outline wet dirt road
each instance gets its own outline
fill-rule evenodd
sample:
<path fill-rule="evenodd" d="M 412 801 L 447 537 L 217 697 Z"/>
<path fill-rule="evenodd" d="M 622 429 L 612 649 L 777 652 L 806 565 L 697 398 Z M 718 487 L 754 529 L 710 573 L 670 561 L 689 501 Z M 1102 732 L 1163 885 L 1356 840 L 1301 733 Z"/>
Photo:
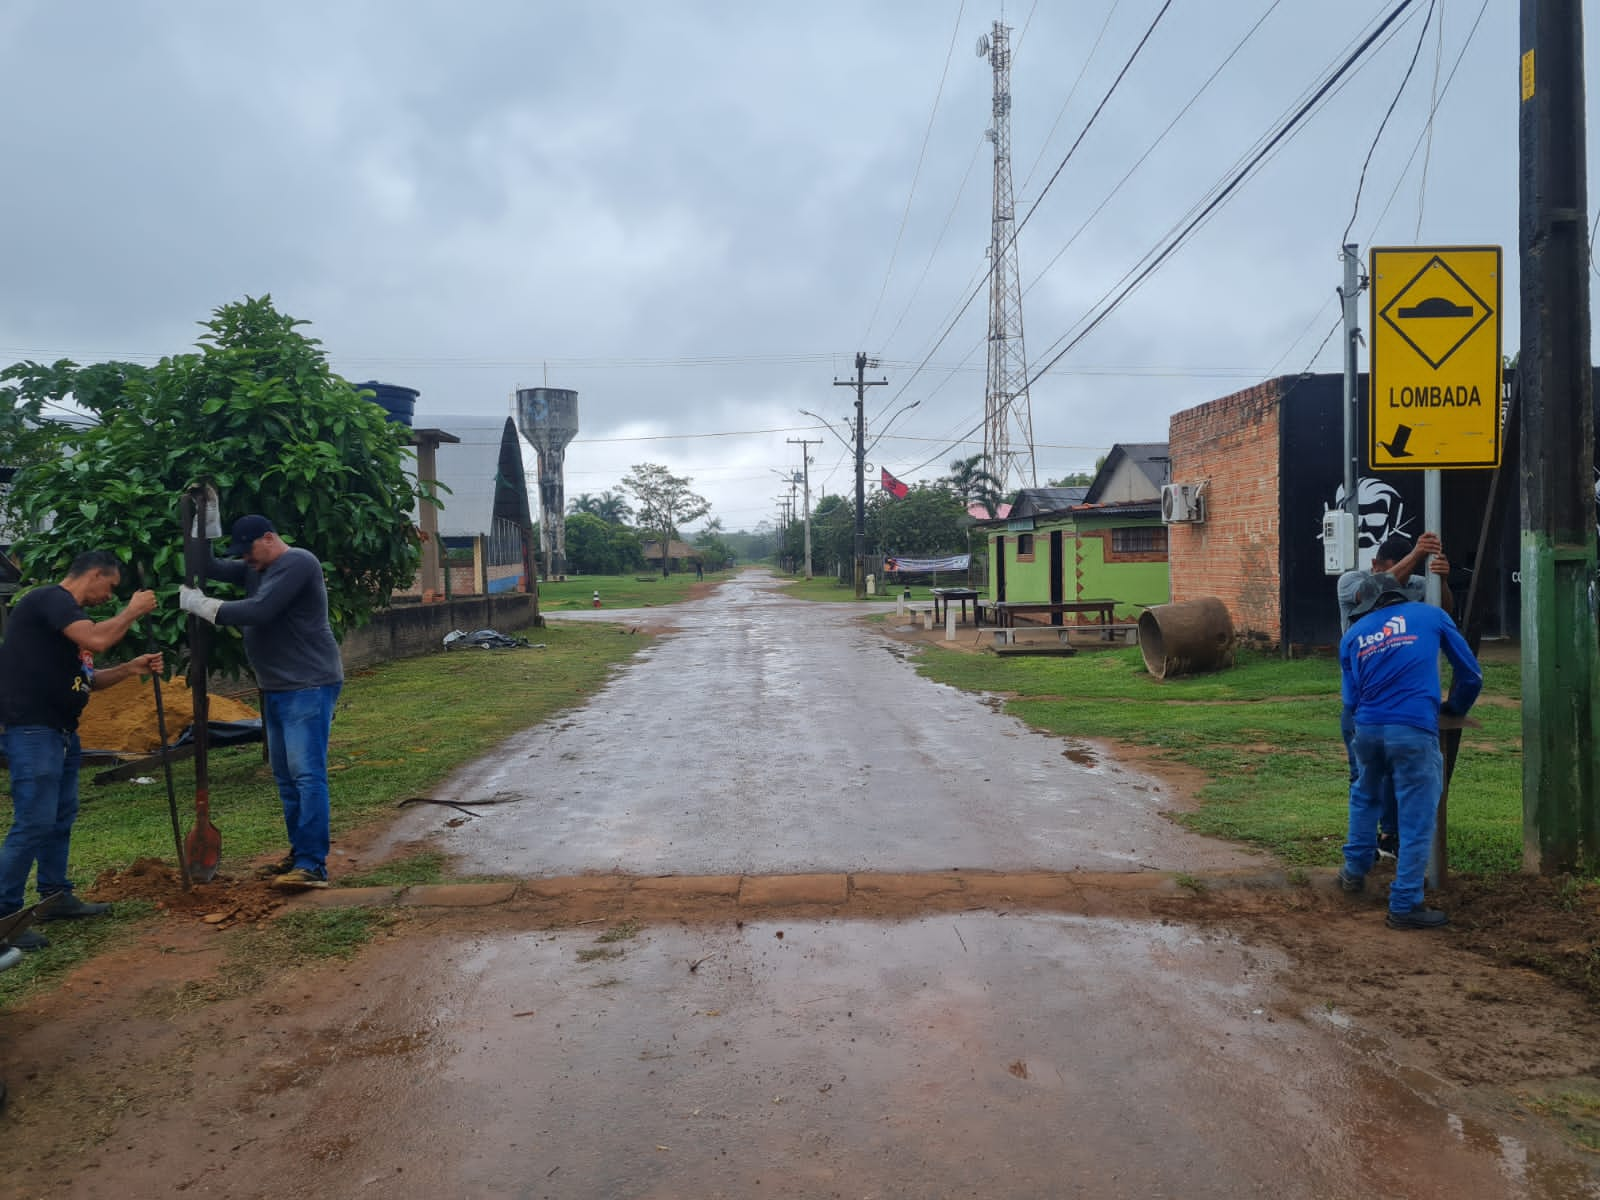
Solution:
<path fill-rule="evenodd" d="M 212 1010 L 188 1049 L 172 1043 L 172 1018 L 120 1029 L 128 1076 L 169 1085 L 158 1102 L 125 1099 L 116 1133 L 89 1153 L 14 1166 L 8 1193 L 101 1200 L 168 1195 L 276 1199 L 285 1179 L 304 1178 L 324 1197 L 797 1198 L 1273 1197 L 1546 1198 L 1596 1195 L 1586 1164 L 1546 1143 L 1540 1126 L 1501 1129 L 1434 1078 L 1397 1071 L 1339 1011 L 1307 1014 L 1286 1003 L 1274 980 L 1291 967 L 1281 952 L 1245 944 L 1226 933 L 1152 921 L 974 913 L 889 922 L 798 919 L 683 926 L 558 931 L 435 927 L 369 950 L 345 973 L 283 977 L 261 995 Z M 60 1109 L 20 1130 L 26 1143 L 60 1125 Z M 101 1069 L 98 1085 L 119 1087 L 114 1071 Z"/>
<path fill-rule="evenodd" d="M 237 995 L 226 987 L 228 956 L 248 952 L 250 931 L 151 933 L 149 944 L 84 966 L 55 994 L 0 1023 L 0 1058 L 13 1085 L 0 1194 L 98 1200 L 166 1196 L 277 1200 L 288 1192 L 395 1198 L 855 1198 L 1403 1197 L 1420 1200 L 1600 1198 L 1596 1164 L 1518 1086 L 1558 1096 L 1592 1064 L 1600 1022 L 1573 997 L 1504 983 L 1449 942 L 1383 930 L 1378 909 L 1278 882 L 1184 886 L 1139 866 L 1207 872 L 1260 861 L 1188 834 L 1160 815 L 1168 794 L 1150 779 L 1105 763 L 1089 767 L 977 699 L 926 682 L 844 608 L 786 602 L 763 576 L 747 575 L 708 600 L 663 614 L 676 626 L 589 704 L 501 749 L 435 795 L 508 800 L 453 828 L 449 809 L 407 815 L 385 839 L 391 848 L 426 839 L 459 856 L 455 869 L 522 876 L 482 907 L 389 909 L 387 932 L 347 965 L 291 965 Z M 822 877 L 755 878 L 754 872 L 847 871 L 831 903 Z M 364 901 L 336 890 L 305 898 L 301 907 Z M 705 778 L 706 747 L 724 755 L 728 771 Z M 656 878 L 745 871 L 751 878 Z"/>
<path fill-rule="evenodd" d="M 437 799 L 510 801 L 482 809 L 483 817 L 450 827 L 453 811 L 422 805 L 397 824 L 389 843 L 429 837 L 466 872 L 524 877 L 608 869 L 643 875 L 923 869 L 1198 870 L 1248 866 L 1260 859 L 1188 833 L 1159 814 L 1169 801 L 1157 781 L 1030 730 L 977 697 L 921 679 L 904 659 L 906 648 L 854 623 L 858 614 L 884 608 L 791 601 L 765 572 L 746 572 L 705 599 L 663 610 L 600 611 L 552 616 L 552 620 L 670 621 L 673 629 L 582 707 L 517 739 L 435 791 Z"/>

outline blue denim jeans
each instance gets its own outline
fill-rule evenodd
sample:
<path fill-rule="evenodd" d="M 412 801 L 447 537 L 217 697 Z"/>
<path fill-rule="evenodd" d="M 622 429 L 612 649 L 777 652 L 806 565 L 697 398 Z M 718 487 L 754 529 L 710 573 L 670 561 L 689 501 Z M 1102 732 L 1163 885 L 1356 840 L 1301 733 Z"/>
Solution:
<path fill-rule="evenodd" d="M 0 848 L 0 916 L 22 909 L 27 878 L 37 862 L 37 887 L 41 896 L 73 889 L 67 875 L 70 834 L 78 809 L 78 780 L 81 751 L 77 734 L 42 726 L 16 726 L 5 729 L 4 744 L 9 763 L 13 812 L 11 826 Z"/>
<path fill-rule="evenodd" d="M 1385 779 L 1379 817 L 1379 827 L 1382 831 L 1392 834 L 1397 832 L 1397 803 L 1392 779 Z M 1347 752 L 1347 759 L 1349 770 L 1349 781 L 1352 786 L 1357 780 L 1358 772 L 1352 744 L 1355 731 L 1354 710 L 1346 705 L 1341 708 L 1341 732 Z"/>
<path fill-rule="evenodd" d="M 330 836 L 330 800 L 327 759 L 332 717 L 341 686 L 335 684 L 322 687 L 263 693 L 263 720 L 272 770 L 283 807 L 285 825 L 295 865 L 325 879 Z"/>
<path fill-rule="evenodd" d="M 1384 786 L 1392 786 L 1397 800 L 1400 844 L 1395 877 L 1389 892 L 1389 909 L 1394 912 L 1408 912 L 1423 902 L 1424 875 L 1432 843 L 1437 810 L 1443 779 L 1443 761 L 1437 734 L 1405 725 L 1358 725 L 1352 741 L 1352 751 L 1359 773 L 1350 790 L 1348 843 L 1343 848 L 1346 873 L 1364 877 L 1375 859 L 1377 824 Z"/>

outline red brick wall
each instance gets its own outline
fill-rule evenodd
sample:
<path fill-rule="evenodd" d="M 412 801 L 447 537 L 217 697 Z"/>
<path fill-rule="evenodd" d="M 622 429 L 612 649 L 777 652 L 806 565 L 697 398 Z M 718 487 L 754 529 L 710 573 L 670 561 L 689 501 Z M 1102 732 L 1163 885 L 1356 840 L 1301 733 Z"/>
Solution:
<path fill-rule="evenodd" d="M 1241 640 L 1276 646 L 1281 640 L 1279 529 L 1280 498 L 1279 385 L 1274 380 L 1173 415 L 1168 426 L 1172 482 L 1204 485 L 1205 522 L 1169 526 L 1169 557 L 1172 601 L 1176 602 L 1214 595 L 1226 604 Z"/>

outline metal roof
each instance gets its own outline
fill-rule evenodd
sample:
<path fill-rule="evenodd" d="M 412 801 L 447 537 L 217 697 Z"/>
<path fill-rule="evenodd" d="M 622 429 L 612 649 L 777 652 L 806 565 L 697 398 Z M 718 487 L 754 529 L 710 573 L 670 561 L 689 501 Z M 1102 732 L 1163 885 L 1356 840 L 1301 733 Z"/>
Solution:
<path fill-rule="evenodd" d="M 443 505 L 437 516 L 440 537 L 478 536 L 490 533 L 497 515 L 519 524 L 531 524 L 527 484 L 522 458 L 522 443 L 510 415 L 493 417 L 480 415 L 437 414 L 438 428 L 459 438 L 459 442 L 442 444 L 435 450 L 438 481 L 451 489 L 440 496 Z"/>

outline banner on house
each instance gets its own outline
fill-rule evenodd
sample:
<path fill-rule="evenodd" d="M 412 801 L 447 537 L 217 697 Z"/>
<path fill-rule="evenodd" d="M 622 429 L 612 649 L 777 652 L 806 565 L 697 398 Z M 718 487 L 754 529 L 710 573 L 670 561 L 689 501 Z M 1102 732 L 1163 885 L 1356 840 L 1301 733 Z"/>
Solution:
<path fill-rule="evenodd" d="M 970 564 L 970 555 L 964 554 L 934 558 L 916 558 L 901 556 L 885 557 L 884 568 L 885 572 L 915 573 L 925 573 L 966 571 Z"/>
<path fill-rule="evenodd" d="M 885 469 L 881 469 L 881 485 L 884 490 L 889 492 L 896 498 L 905 498 L 909 491 L 908 485 L 896 478 Z"/>

